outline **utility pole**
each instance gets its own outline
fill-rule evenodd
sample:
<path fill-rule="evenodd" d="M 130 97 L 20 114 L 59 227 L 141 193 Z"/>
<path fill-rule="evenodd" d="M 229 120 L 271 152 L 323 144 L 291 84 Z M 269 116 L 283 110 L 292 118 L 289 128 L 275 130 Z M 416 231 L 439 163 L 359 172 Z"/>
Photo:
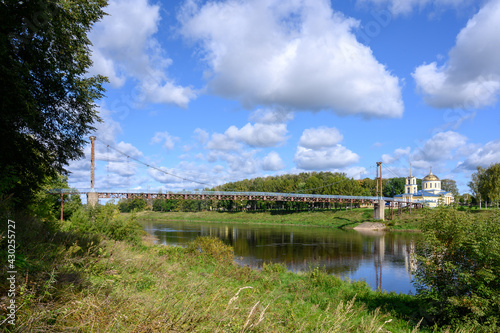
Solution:
<path fill-rule="evenodd" d="M 377 187 L 376 192 L 377 190 L 377 195 L 379 196 L 378 203 L 375 204 L 375 207 L 374 218 L 380 220 L 384 221 L 385 206 L 385 202 L 382 198 L 383 189 L 382 176 L 382 162 L 377 162 L 377 176 L 376 183 Z"/>

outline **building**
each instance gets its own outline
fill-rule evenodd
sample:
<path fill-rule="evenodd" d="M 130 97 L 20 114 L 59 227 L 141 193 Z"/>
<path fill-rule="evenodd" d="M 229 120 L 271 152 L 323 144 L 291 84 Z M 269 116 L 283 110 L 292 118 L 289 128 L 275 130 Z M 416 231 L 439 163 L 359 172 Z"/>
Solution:
<path fill-rule="evenodd" d="M 447 205 L 449 205 L 454 202 L 454 197 L 452 193 L 441 189 L 441 182 L 439 178 L 432 173 L 432 167 L 429 174 L 422 179 L 422 189 L 418 191 L 417 178 L 412 176 L 411 166 L 410 168 L 410 176 L 406 178 L 405 187 L 405 194 L 396 195 L 395 198 L 401 198 L 405 201 L 412 202 L 416 201 L 425 202 L 426 207 L 436 207 L 441 203 Z"/>

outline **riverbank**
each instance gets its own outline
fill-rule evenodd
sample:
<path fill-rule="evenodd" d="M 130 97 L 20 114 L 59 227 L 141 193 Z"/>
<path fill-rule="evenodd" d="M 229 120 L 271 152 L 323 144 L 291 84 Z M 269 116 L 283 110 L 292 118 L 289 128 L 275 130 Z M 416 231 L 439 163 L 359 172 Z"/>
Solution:
<path fill-rule="evenodd" d="M 17 272 L 15 286 L 17 311 L 14 325 L 7 325 L 7 292 L 11 286 L 6 271 L 0 272 L 0 320 L 4 332 L 51 331 L 110 332 L 312 332 L 451 332 L 445 327 L 426 327 L 430 322 L 419 322 L 426 314 L 427 305 L 414 296 L 374 291 L 363 281 L 344 281 L 317 268 L 300 274 L 288 272 L 284 266 L 277 264 L 264 265 L 261 271 L 233 264 L 233 250 L 216 239 L 197 239 L 186 248 L 155 245 L 150 239 L 138 238 L 143 232 L 135 222 L 135 215 L 121 216 L 112 204 L 91 209 L 80 209 L 71 220 L 63 223 L 42 221 L 25 215 L 8 215 L 9 219 L 16 222 L 16 252 L 15 265 Z"/>
<path fill-rule="evenodd" d="M 144 220 L 205 222 L 218 223 L 216 222 L 230 223 L 253 224 L 264 224 L 287 225 L 328 227 L 346 229 L 352 229 L 364 222 L 380 222 L 373 219 L 373 208 L 358 208 L 353 210 L 331 211 L 306 211 L 300 212 L 278 211 L 256 212 L 224 212 L 212 211 L 190 212 L 159 212 L 145 211 L 137 214 L 139 219 Z M 397 211 L 394 211 L 394 220 L 384 222 L 388 230 L 399 231 L 418 231 L 421 221 L 425 218 L 426 210 L 421 209 L 417 210 L 413 209 L 412 211 L 404 211 L 401 216 L 397 216 Z M 388 208 L 385 215 L 389 214 Z"/>
<path fill-rule="evenodd" d="M 21 276 L 24 289 L 17 301 L 24 306 L 18 310 L 16 326 L 11 332 L 33 331 L 134 332 L 359 332 L 417 332 L 417 323 L 418 305 L 414 297 L 389 293 L 374 292 L 363 282 L 345 282 L 318 269 L 304 274 L 289 273 L 282 265 L 266 265 L 262 271 L 234 265 L 232 249 L 213 239 L 201 239 L 184 248 L 147 244 L 133 245 L 120 241 L 104 240 L 88 254 L 70 255 L 74 264 L 72 271 L 58 270 L 47 271 L 47 282 L 36 281 L 36 274 Z"/>

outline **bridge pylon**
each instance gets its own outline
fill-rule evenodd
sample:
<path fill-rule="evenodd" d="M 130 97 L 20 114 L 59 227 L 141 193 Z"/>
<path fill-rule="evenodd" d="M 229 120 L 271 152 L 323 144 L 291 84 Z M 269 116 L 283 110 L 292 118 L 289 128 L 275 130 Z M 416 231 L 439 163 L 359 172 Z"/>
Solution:
<path fill-rule="evenodd" d="M 96 137 L 94 136 L 90 136 L 91 144 L 91 177 L 90 181 L 91 185 L 91 190 L 87 194 L 87 205 L 94 207 L 98 204 L 99 194 L 100 193 L 95 192 L 94 186 L 95 182 L 95 141 Z"/>

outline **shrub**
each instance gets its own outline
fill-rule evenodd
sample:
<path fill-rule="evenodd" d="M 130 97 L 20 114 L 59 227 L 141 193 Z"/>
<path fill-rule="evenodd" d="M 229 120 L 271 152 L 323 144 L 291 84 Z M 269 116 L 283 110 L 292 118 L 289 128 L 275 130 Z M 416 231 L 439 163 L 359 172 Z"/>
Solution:
<path fill-rule="evenodd" d="M 106 205 L 93 208 L 83 207 L 76 211 L 71 217 L 70 222 L 67 226 L 71 229 L 76 229 L 88 233 L 98 233 L 103 234 L 112 239 L 122 241 L 128 241 L 135 244 L 139 243 L 143 230 L 141 226 L 137 222 L 135 214 L 125 217 L 121 216 L 116 206 L 111 203 L 107 203 Z"/>
<path fill-rule="evenodd" d="M 232 247 L 224 244 L 220 239 L 212 237 L 198 237 L 188 245 L 188 252 L 193 253 L 197 255 L 207 255 L 211 257 L 220 262 L 232 263 L 234 258 L 234 252 Z"/>
<path fill-rule="evenodd" d="M 428 319 L 441 324 L 466 322 L 484 327 L 496 327 L 496 323 L 500 321 L 500 221 L 498 213 L 489 217 L 477 216 L 451 208 L 442 207 L 435 210 L 423 224 L 424 242 L 417 247 L 418 260 L 418 267 L 416 275 L 416 283 L 418 295 L 427 305 L 427 310 Z"/>

